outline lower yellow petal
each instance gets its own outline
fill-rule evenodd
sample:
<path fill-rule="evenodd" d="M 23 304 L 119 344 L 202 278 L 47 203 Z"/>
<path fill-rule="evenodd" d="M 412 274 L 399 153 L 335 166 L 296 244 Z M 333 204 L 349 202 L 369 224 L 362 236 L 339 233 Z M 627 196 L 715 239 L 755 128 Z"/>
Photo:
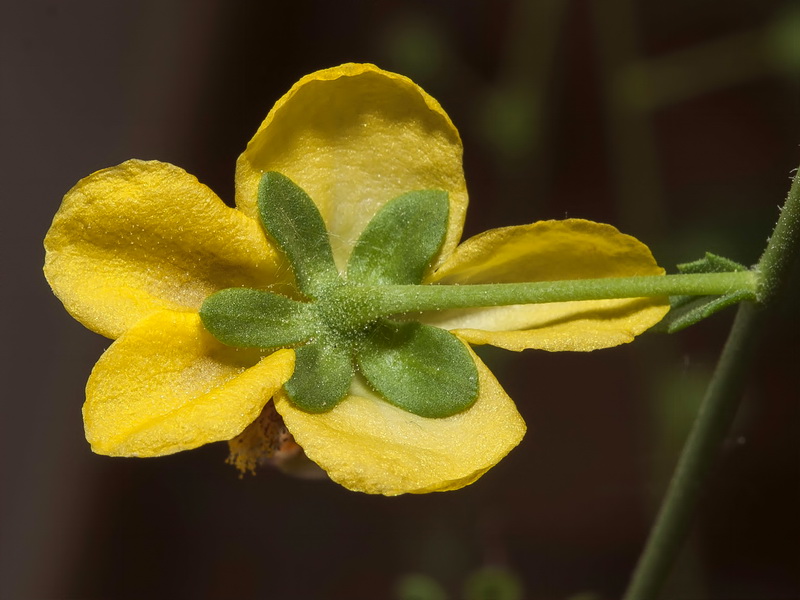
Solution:
<path fill-rule="evenodd" d="M 577 219 L 567 219 L 491 230 L 465 241 L 427 283 L 448 284 L 512 283 L 594 278 L 663 275 L 665 271 L 658 266 L 648 248 L 633 237 L 621 233 L 613 226 Z M 469 343 L 493 345 L 512 350 L 539 349 L 554 351 L 588 351 L 629 342 L 663 318 L 670 307 L 666 298 L 636 298 L 632 299 L 567 302 L 431 312 L 423 316 L 422 322 L 451 330 Z"/>
<path fill-rule="evenodd" d="M 294 351 L 280 350 L 265 357 L 252 350 L 239 350 L 224 346 L 205 331 L 197 314 L 163 311 L 143 319 L 110 346 L 95 366 L 87 384 L 87 399 L 83 409 L 86 437 L 95 452 L 106 455 L 148 457 L 168 454 L 235 437 L 257 418 L 266 403 L 293 373 Z"/>
<path fill-rule="evenodd" d="M 322 467 L 332 479 L 351 490 L 376 494 L 393 495 L 458 489 L 472 483 L 502 458 L 522 440 L 526 427 L 514 404 L 488 369 L 473 352 L 479 374 L 479 398 L 471 408 L 451 417 L 440 419 L 425 418 L 403 411 L 378 398 L 362 384 L 356 382 L 347 397 L 331 411 L 321 414 L 311 414 L 294 407 L 283 391 L 276 395 L 275 405 L 289 430 L 310 459 Z"/>
<path fill-rule="evenodd" d="M 130 160 L 118 166 L 99 171 L 83 179 L 67 193 L 45 239 L 46 258 L 44 271 L 50 285 L 72 315 L 92 330 L 112 338 L 117 337 L 144 316 L 160 310 L 196 311 L 210 294 L 220 289 L 239 286 L 262 287 L 274 281 L 278 262 L 276 251 L 268 244 L 258 223 L 226 205 L 209 189 L 192 176 L 175 166 L 154 161 Z"/>

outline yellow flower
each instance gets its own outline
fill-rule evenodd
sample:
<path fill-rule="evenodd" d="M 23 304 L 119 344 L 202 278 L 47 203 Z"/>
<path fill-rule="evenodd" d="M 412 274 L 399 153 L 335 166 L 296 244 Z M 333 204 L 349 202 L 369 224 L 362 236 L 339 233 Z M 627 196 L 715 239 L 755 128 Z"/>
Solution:
<path fill-rule="evenodd" d="M 83 412 L 87 439 L 95 452 L 115 456 L 160 456 L 218 441 L 251 438 L 239 435 L 274 406 L 297 443 L 332 479 L 352 490 L 389 495 L 458 489 L 476 480 L 520 442 L 526 428 L 514 405 L 485 365 L 469 350 L 477 368 L 477 400 L 467 409 L 442 419 L 419 416 L 386 402 L 357 376 L 344 399 L 327 412 L 307 412 L 294 405 L 283 388 L 294 372 L 295 349 L 241 349 L 223 345 L 204 328 L 198 312 L 208 296 L 230 287 L 266 290 L 298 298 L 290 264 L 260 226 L 257 199 L 262 173 L 273 171 L 288 177 L 313 199 L 328 229 L 335 263 L 343 273 L 358 238 L 379 210 L 392 199 L 410 190 L 444 190 L 449 198 L 449 218 L 443 243 L 424 276 L 423 284 L 471 284 L 663 274 L 644 245 L 610 226 L 580 220 L 550 221 L 489 231 L 458 245 L 467 204 L 459 134 L 438 103 L 407 78 L 368 65 L 348 64 L 305 76 L 275 105 L 236 164 L 236 209 L 229 208 L 210 190 L 175 165 L 134 160 L 89 175 L 68 192 L 45 239 L 47 280 L 70 313 L 90 329 L 115 340 L 99 360 L 88 381 Z M 424 312 L 418 320 L 452 331 L 461 341 L 513 349 L 590 350 L 626 343 L 658 321 L 668 308 L 659 300 L 625 299 Z"/>

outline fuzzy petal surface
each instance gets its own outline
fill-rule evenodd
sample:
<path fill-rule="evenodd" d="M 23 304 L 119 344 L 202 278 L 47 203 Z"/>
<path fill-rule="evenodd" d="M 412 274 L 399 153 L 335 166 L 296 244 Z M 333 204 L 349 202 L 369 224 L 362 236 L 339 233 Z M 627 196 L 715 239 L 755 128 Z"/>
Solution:
<path fill-rule="evenodd" d="M 236 164 L 236 204 L 246 214 L 255 218 L 258 184 L 265 171 L 277 171 L 287 176 L 303 189 L 317 204 L 328 228 L 337 266 L 344 271 L 350 252 L 361 233 L 380 207 L 400 194 L 415 190 L 443 190 L 449 194 L 450 208 L 448 231 L 439 256 L 448 256 L 460 239 L 467 203 L 467 195 L 462 166 L 462 146 L 457 130 L 439 104 L 408 78 L 382 70 L 370 64 L 346 64 L 304 76 L 272 109 Z"/>
<path fill-rule="evenodd" d="M 220 289 L 241 286 L 260 288 L 276 280 L 280 258 L 266 239 L 258 222 L 225 205 L 211 190 L 180 168 L 162 162 L 131 160 L 117 166 L 99 171 L 78 182 L 66 195 L 45 239 L 45 275 L 55 293 L 74 317 L 92 330 L 115 339 L 142 318 L 160 310 L 197 311 L 206 297 Z"/>
<path fill-rule="evenodd" d="M 224 346 L 205 331 L 197 314 L 163 311 L 143 319 L 114 342 L 96 364 L 88 381 L 83 411 L 86 436 L 94 452 L 105 455 L 147 457 L 164 455 L 235 437 L 257 418 L 265 405 L 292 374 L 294 365 L 294 350 L 280 350 L 266 356 L 252 350 L 240 350 Z"/>
<path fill-rule="evenodd" d="M 346 398 L 328 413 L 310 414 L 295 407 L 282 391 L 275 396 L 275 406 L 283 418 L 286 426 L 311 460 L 324 469 L 333 480 L 351 490 L 375 494 L 394 495 L 459 489 L 473 482 L 501 459 L 522 440 L 526 427 L 514 404 L 485 365 L 472 352 L 479 374 L 479 398 L 469 409 L 448 418 L 427 418 L 418 416 L 393 406 L 375 396 L 363 383 L 355 382 Z"/>
<path fill-rule="evenodd" d="M 663 275 L 664 271 L 656 263 L 647 247 L 633 237 L 621 233 L 612 226 L 579 219 L 569 219 L 558 221 L 543 221 L 528 225 L 490 230 L 465 241 L 427 283 L 451 284 L 512 283 L 594 278 Z M 537 349 L 552 351 L 588 351 L 626 343 L 658 322 L 670 308 L 666 298 L 625 299 L 567 302 L 442 311 L 423 315 L 422 322 L 451 330 L 461 338 L 473 344 L 488 344 L 512 350 Z"/>

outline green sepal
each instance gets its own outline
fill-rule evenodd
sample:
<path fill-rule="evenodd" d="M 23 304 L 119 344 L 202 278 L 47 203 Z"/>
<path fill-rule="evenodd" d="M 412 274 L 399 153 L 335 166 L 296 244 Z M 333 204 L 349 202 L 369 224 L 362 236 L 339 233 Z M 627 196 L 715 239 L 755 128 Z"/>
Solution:
<path fill-rule="evenodd" d="M 335 407 L 346 395 L 354 375 L 350 351 L 327 343 L 323 341 L 299 347 L 295 350 L 296 356 L 295 369 L 293 375 L 285 385 L 284 388 L 292 403 L 300 409 L 310 413 L 320 413 L 328 411 Z"/>
<path fill-rule="evenodd" d="M 699 322 L 709 317 L 719 311 L 732 305 L 752 298 L 752 293 L 747 290 L 739 290 L 720 296 L 713 296 L 689 297 L 683 296 L 670 298 L 672 307 L 665 317 L 654 327 L 655 331 L 674 333 Z M 679 298 L 679 304 L 673 304 L 673 298 Z M 690 300 L 684 301 L 684 297 Z"/>
<path fill-rule="evenodd" d="M 442 418 L 451 416 L 467 409 L 476 401 L 478 394 L 478 371 L 472 357 L 463 342 L 446 330 L 413 322 L 398 323 L 383 319 L 367 338 L 357 353 L 356 362 L 362 374 L 373 389 L 391 404 L 417 415 L 430 418 Z"/>
<path fill-rule="evenodd" d="M 683 274 L 693 274 L 714 273 L 747 271 L 747 267 L 733 260 L 708 252 L 706 252 L 703 258 L 690 262 L 677 265 L 678 271 Z M 686 304 L 696 305 L 698 298 L 697 296 L 671 296 L 670 301 L 672 309 L 679 308 Z M 714 296 L 702 297 L 711 300 L 715 300 L 719 297 Z"/>
<path fill-rule="evenodd" d="M 707 252 L 703 258 L 690 262 L 677 265 L 678 270 L 684 274 L 727 272 L 745 271 L 749 269 L 745 265 L 724 257 Z"/>
<path fill-rule="evenodd" d="M 318 319 L 311 305 L 269 292 L 245 288 L 228 288 L 215 293 L 206 299 L 199 312 L 203 325 L 216 339 L 229 346 L 267 349 L 293 345 L 305 342 L 313 337 L 318 329 Z"/>
<path fill-rule="evenodd" d="M 654 327 L 654 331 L 674 333 L 697 323 L 702 320 L 727 307 L 750 298 L 752 293 L 744 290 L 739 290 L 720 296 L 691 296 L 683 295 L 670 297 L 671 310 L 658 325 Z M 721 256 L 706 252 L 703 258 L 690 262 L 677 265 L 678 271 L 683 274 L 699 274 L 748 271 L 745 265 Z"/>
<path fill-rule="evenodd" d="M 292 265 L 299 290 L 312 298 L 338 280 L 338 271 L 335 265 L 327 229 L 318 208 L 307 194 L 289 178 L 277 172 L 267 172 L 262 176 L 259 187 L 258 206 L 263 226 L 284 253 Z"/>
<path fill-rule="evenodd" d="M 447 230 L 449 211 L 448 193 L 440 190 L 419 190 L 402 194 L 384 205 L 371 220 L 356 243 L 348 263 L 347 272 L 348 280 L 367 285 L 398 284 L 419 284 L 432 260 L 441 247 Z"/>

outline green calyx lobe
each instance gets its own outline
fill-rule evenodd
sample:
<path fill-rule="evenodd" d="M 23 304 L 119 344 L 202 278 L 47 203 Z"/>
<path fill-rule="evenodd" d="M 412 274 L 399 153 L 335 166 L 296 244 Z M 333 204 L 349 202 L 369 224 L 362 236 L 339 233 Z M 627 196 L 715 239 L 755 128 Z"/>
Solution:
<path fill-rule="evenodd" d="M 465 345 L 454 336 L 445 330 L 415 322 L 396 323 L 387 319 L 381 321 L 370 333 L 357 355 L 357 363 L 361 372 L 375 390 L 401 408 L 425 417 L 447 417 L 464 409 L 464 398 L 476 398 L 478 391 L 478 376 L 474 363 Z M 438 400 L 434 403 L 418 403 L 419 394 L 432 394 Z"/>
<path fill-rule="evenodd" d="M 447 230 L 449 203 L 446 191 L 422 190 L 405 193 L 386 203 L 373 218 L 355 244 L 344 274 L 338 272 L 323 218 L 309 196 L 290 179 L 276 172 L 267 172 L 260 181 L 258 205 L 262 225 L 292 265 L 298 289 L 309 301 L 296 300 L 268 291 L 234 287 L 212 294 L 199 311 L 205 328 L 224 344 L 239 347 L 270 349 L 293 347 L 296 353 L 295 373 L 285 385 L 285 392 L 298 408 L 315 414 L 331 410 L 346 396 L 353 378 L 359 373 L 374 391 L 386 401 L 402 409 L 424 417 L 441 418 L 454 415 L 473 405 L 478 395 L 478 372 L 467 346 L 447 331 L 413 322 L 398 322 L 378 313 L 370 303 L 368 294 L 358 293 L 359 286 L 420 284 L 443 242 Z"/>

